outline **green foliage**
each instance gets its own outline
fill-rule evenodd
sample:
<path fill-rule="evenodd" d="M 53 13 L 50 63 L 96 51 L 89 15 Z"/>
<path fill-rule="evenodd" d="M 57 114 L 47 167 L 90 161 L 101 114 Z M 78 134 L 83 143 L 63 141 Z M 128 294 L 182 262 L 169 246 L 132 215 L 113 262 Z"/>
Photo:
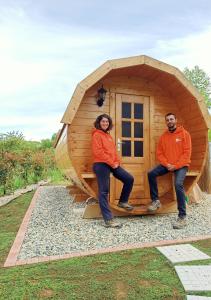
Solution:
<path fill-rule="evenodd" d="M 211 90 L 210 92 L 211 84 L 210 79 L 208 75 L 203 70 L 198 67 L 200 66 L 196 66 L 192 69 L 188 69 L 187 67 L 184 69 L 184 73 L 188 80 L 192 82 L 192 83 L 198 90 L 201 93 L 205 100 L 205 102 L 208 108 L 211 108 Z"/>
<path fill-rule="evenodd" d="M 27 141 L 24 139 L 23 134 L 17 131 L 11 131 L 13 132 L 4 133 L 0 134 L 0 195 L 3 194 L 14 191 L 16 189 L 25 186 L 30 183 L 35 183 L 42 179 L 47 179 L 49 175 L 49 170 L 55 169 L 54 149 L 53 148 L 54 135 L 49 139 L 42 140 L 41 142 Z"/>
<path fill-rule="evenodd" d="M 64 185 L 66 178 L 65 180 L 64 176 L 58 168 L 51 168 L 50 170 L 49 168 L 48 177 L 51 178 L 51 182 L 54 183 L 58 183 L 56 184 L 63 183 Z M 69 185 L 70 183 L 68 180 L 67 184 Z"/>
<path fill-rule="evenodd" d="M 208 135 L 208 141 L 211 142 L 211 130 L 209 128 Z"/>

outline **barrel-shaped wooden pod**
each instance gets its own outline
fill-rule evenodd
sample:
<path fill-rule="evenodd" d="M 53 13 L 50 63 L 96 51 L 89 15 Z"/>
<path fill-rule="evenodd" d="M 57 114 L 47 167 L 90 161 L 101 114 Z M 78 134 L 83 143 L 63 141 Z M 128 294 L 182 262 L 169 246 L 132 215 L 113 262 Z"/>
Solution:
<path fill-rule="evenodd" d="M 97 186 L 96 179 L 92 171 L 91 136 L 94 121 L 99 114 L 106 113 L 112 117 L 114 124 L 111 134 L 115 140 L 118 153 L 121 159 L 121 165 L 133 175 L 135 179 L 130 201 L 136 208 L 132 211 L 124 214 L 147 214 L 146 206 L 151 202 L 147 177 L 147 171 L 157 164 L 155 153 L 158 139 L 166 128 L 164 116 L 170 112 L 174 113 L 178 120 L 191 135 L 193 148 L 190 168 L 185 180 L 185 188 L 187 195 L 199 178 L 204 166 L 208 142 L 208 136 L 207 132 L 210 125 L 210 117 L 202 97 L 180 71 L 174 67 L 146 56 L 133 57 L 108 61 L 85 79 L 79 83 L 66 110 L 62 120 L 64 125 L 58 137 L 56 148 L 56 158 L 58 166 L 62 169 L 87 196 L 97 197 Z M 162 208 L 157 212 L 161 213 L 175 211 L 177 207 L 173 182 L 173 175 L 170 173 L 158 178 L 159 192 Z M 119 199 L 122 183 L 111 176 L 110 183 L 110 205 L 116 211 L 124 211 L 116 206 Z M 97 91 L 103 85 L 107 92 L 103 106 L 99 107 L 97 103 Z"/>

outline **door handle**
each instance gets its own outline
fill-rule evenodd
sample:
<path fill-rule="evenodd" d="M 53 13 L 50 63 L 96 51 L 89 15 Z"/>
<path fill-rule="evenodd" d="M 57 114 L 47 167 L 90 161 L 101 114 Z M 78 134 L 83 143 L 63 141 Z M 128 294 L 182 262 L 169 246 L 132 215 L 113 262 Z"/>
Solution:
<path fill-rule="evenodd" d="M 119 137 L 117 140 L 117 151 L 120 152 L 121 150 L 121 144 L 125 143 L 121 141 Z"/>

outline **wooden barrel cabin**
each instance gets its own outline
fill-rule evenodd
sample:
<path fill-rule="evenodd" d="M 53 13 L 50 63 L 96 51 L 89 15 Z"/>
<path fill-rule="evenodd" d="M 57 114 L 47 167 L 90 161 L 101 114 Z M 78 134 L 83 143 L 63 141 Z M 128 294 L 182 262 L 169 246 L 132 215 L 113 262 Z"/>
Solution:
<path fill-rule="evenodd" d="M 110 179 L 110 193 L 109 197 L 110 205 L 116 214 L 147 214 L 147 205 L 151 202 L 147 177 L 148 170 L 157 164 L 155 153 L 158 139 L 166 128 L 164 115 L 171 112 L 177 116 L 178 124 L 182 124 L 191 134 L 193 148 L 190 168 L 185 180 L 185 190 L 188 195 L 199 179 L 205 163 L 206 154 L 208 150 L 208 128 L 210 128 L 210 117 L 203 99 L 199 93 L 177 68 L 147 56 L 142 55 L 134 57 L 110 60 L 105 63 L 78 84 L 62 118 L 63 127 L 57 136 L 56 147 L 56 160 L 57 164 L 67 177 L 71 179 L 77 189 L 78 200 L 84 200 L 90 197 L 97 199 L 97 182 L 92 170 L 91 135 L 93 124 L 97 116 L 103 113 L 107 113 L 112 117 L 114 124 L 111 134 L 115 140 L 118 153 L 121 160 L 121 165 L 133 175 L 135 179 L 133 188 L 129 202 L 136 206 L 132 212 L 126 212 L 116 206 L 120 196 L 121 182 L 112 177 Z M 176 211 L 177 206 L 172 176 L 170 173 L 158 179 L 159 192 L 162 206 L 157 213 L 163 213 Z M 102 106 L 98 105 L 99 90 L 102 86 L 107 92 Z M 95 210 L 92 204 L 89 209 Z"/>

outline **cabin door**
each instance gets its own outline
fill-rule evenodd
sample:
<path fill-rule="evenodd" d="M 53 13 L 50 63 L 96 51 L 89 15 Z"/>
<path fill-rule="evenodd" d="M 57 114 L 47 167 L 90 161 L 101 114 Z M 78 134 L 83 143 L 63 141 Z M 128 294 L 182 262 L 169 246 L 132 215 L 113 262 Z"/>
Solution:
<path fill-rule="evenodd" d="M 144 201 L 140 201 L 140 199 L 149 199 L 149 191 L 147 177 L 147 173 L 149 169 L 149 160 L 150 156 L 149 141 L 149 96 L 141 96 L 120 94 L 116 94 L 116 121 L 115 127 L 116 131 L 115 135 L 117 151 L 121 161 L 121 166 L 134 176 L 135 179 L 133 189 L 130 198 L 130 202 L 136 204 L 144 204 Z M 111 202 L 117 202 L 119 199 L 122 187 L 122 183 L 118 180 L 114 179 L 113 190 L 111 193 Z"/>

